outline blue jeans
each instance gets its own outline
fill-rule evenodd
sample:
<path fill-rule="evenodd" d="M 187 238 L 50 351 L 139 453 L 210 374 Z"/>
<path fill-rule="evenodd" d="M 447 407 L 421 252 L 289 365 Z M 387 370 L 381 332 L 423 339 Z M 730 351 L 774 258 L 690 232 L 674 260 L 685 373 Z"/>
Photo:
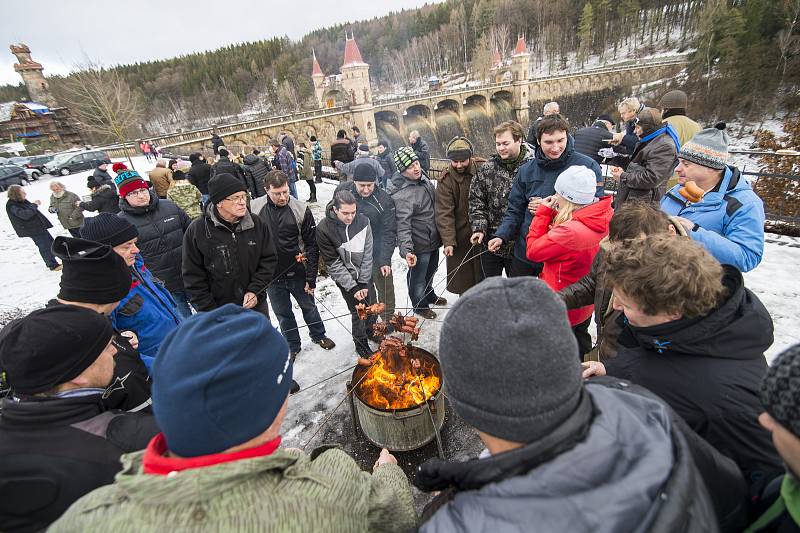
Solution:
<path fill-rule="evenodd" d="M 301 341 L 291 302 L 290 296 L 294 297 L 300 307 L 312 341 L 317 342 L 324 338 L 326 333 L 325 328 L 315 302 L 314 297 L 306 293 L 304 289 L 306 282 L 305 278 L 295 279 L 282 278 L 272 282 L 271 286 L 266 290 L 274 312 L 278 319 L 281 331 L 287 341 L 292 352 L 298 352 L 301 348 Z"/>
<path fill-rule="evenodd" d="M 292 180 L 288 181 L 289 191 L 291 195 L 292 196 L 297 199 L 298 199 L 298 195 L 296 185 L 296 181 L 290 181 Z"/>
<path fill-rule="evenodd" d="M 431 303 L 435 301 L 437 297 L 433 289 L 433 279 L 438 267 L 439 250 L 435 250 L 430 252 L 416 254 L 417 259 L 417 263 L 415 267 L 409 269 L 407 276 L 408 289 L 410 298 L 415 311 L 429 308 Z"/>
<path fill-rule="evenodd" d="M 170 291 L 171 296 L 172 296 L 176 303 L 176 310 L 182 318 L 187 318 L 191 317 L 192 313 L 187 296 L 185 291 Z"/>
<path fill-rule="evenodd" d="M 54 241 L 48 230 L 43 233 L 29 237 L 34 241 L 43 260 L 48 268 L 52 269 L 58 266 L 58 263 L 51 250 L 51 247 Z"/>

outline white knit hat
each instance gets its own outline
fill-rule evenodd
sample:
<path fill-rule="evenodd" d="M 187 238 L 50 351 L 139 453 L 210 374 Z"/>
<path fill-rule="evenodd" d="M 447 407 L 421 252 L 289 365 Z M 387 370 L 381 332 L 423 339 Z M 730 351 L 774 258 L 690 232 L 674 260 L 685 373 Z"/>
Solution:
<path fill-rule="evenodd" d="M 558 176 L 554 186 L 556 192 L 566 199 L 576 204 L 583 205 L 594 203 L 596 201 L 597 177 L 592 170 L 584 166 L 575 165 L 567 168 Z"/>

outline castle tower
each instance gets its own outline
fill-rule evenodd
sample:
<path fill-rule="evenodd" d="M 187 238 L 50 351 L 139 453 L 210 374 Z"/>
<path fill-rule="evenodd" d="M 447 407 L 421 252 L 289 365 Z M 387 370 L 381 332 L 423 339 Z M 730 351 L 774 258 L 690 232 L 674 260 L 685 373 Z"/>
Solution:
<path fill-rule="evenodd" d="M 10 51 L 16 56 L 18 63 L 14 64 L 14 69 L 20 74 L 27 88 L 29 99 L 34 102 L 46 105 L 50 107 L 58 106 L 49 91 L 49 86 L 43 74 L 43 66 L 31 58 L 31 52 L 28 46 L 22 43 L 10 46 Z"/>
<path fill-rule="evenodd" d="M 520 36 L 511 57 L 511 69 L 513 76 L 512 88 L 514 107 L 518 121 L 525 126 L 529 121 L 529 83 L 530 53 L 528 52 L 524 36 Z"/>
<path fill-rule="evenodd" d="M 320 66 L 313 49 L 312 50 L 313 65 L 312 68 L 312 78 L 314 86 L 315 94 L 318 103 L 321 108 L 325 106 L 323 99 L 325 89 L 323 85 L 325 76 Z"/>
<path fill-rule="evenodd" d="M 341 84 L 344 91 L 350 100 L 352 105 L 358 106 L 372 103 L 370 80 L 369 82 L 369 65 L 364 62 L 357 44 L 352 34 L 351 37 L 346 39 L 344 57 L 344 62 L 340 69 L 341 75 Z"/>

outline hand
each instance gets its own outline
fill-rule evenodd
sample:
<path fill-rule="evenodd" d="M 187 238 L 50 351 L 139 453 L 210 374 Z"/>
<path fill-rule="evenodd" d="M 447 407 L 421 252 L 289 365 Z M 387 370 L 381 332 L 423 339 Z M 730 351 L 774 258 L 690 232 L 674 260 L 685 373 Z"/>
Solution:
<path fill-rule="evenodd" d="M 454 248 L 453 246 L 445 246 L 443 250 L 444 255 L 447 257 L 451 257 L 453 256 Z"/>
<path fill-rule="evenodd" d="M 618 154 L 612 149 L 614 148 L 607 147 L 603 148 L 602 148 L 598 151 L 598 155 L 603 158 L 608 159 L 615 158 Z"/>
<path fill-rule="evenodd" d="M 582 374 L 582 378 L 586 379 L 593 376 L 606 376 L 606 371 L 605 367 L 603 363 L 598 361 L 589 361 L 582 363 L 583 370 Z"/>
<path fill-rule="evenodd" d="M 342 166 L 342 162 L 337 160 L 335 161 L 334 162 L 334 168 L 339 169 L 340 166 Z"/>
<path fill-rule="evenodd" d="M 77 208 L 81 207 L 80 206 L 80 201 L 75 201 L 74 206 Z"/>
<path fill-rule="evenodd" d="M 392 272 L 391 266 L 382 266 L 381 268 L 380 266 L 380 271 L 383 276 L 386 277 L 391 276 Z"/>
<path fill-rule="evenodd" d="M 528 209 L 532 215 L 535 215 L 539 205 L 542 203 L 543 199 L 540 197 L 532 197 L 529 201 L 528 205 Z"/>
<path fill-rule="evenodd" d="M 379 456 L 374 465 L 373 470 L 376 470 L 380 466 L 384 464 L 397 464 L 397 460 L 385 447 L 381 451 Z"/>
<path fill-rule="evenodd" d="M 470 243 L 474 245 L 481 244 L 483 241 L 484 237 L 484 233 L 482 232 L 474 232 L 470 238 Z"/>
<path fill-rule="evenodd" d="M 354 298 L 359 301 L 362 301 L 368 297 L 368 289 L 362 289 L 354 293 Z"/>
<path fill-rule="evenodd" d="M 305 286 L 304 291 L 308 294 L 312 296 L 314 296 L 314 294 L 315 288 L 311 287 L 310 287 L 309 283 L 306 283 Z"/>
<path fill-rule="evenodd" d="M 38 206 L 42 205 L 40 200 L 34 200 L 36 201 L 32 202 Z"/>
<path fill-rule="evenodd" d="M 412 253 L 407 253 L 405 258 L 408 265 L 408 266 L 412 268 L 416 266 L 417 262 L 417 257 Z"/>
<path fill-rule="evenodd" d="M 612 138 L 607 142 L 612 145 L 619 145 L 623 138 L 625 134 L 626 133 L 620 132 L 618 133 L 613 133 Z"/>
<path fill-rule="evenodd" d="M 541 204 L 551 209 L 556 209 L 557 205 L 557 200 L 556 195 L 551 195 L 541 201 Z"/>
<path fill-rule="evenodd" d="M 127 338 L 129 343 L 133 349 L 138 349 L 139 343 L 137 335 L 132 331 L 127 330 L 121 332 L 120 335 Z"/>
<path fill-rule="evenodd" d="M 242 306 L 247 309 L 252 309 L 258 303 L 258 299 L 256 294 L 252 292 L 247 292 L 244 296 Z"/>
<path fill-rule="evenodd" d="M 500 249 L 500 248 L 503 244 L 503 239 L 499 238 L 500 237 L 496 237 L 492 239 L 487 243 L 487 247 L 490 252 L 495 252 Z"/>
<path fill-rule="evenodd" d="M 615 166 L 610 166 L 610 171 L 612 175 L 615 179 L 619 179 L 620 175 L 623 173 L 623 169 L 621 167 Z"/>
<path fill-rule="evenodd" d="M 688 232 L 692 231 L 694 227 L 694 222 L 691 221 L 683 217 L 675 217 L 681 224 L 686 230 Z"/>

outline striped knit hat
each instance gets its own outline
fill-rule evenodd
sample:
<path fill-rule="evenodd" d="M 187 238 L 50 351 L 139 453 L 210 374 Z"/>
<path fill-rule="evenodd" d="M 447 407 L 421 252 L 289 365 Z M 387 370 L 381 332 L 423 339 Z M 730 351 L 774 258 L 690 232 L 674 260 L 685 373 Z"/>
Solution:
<path fill-rule="evenodd" d="M 136 170 L 120 170 L 114 179 L 114 181 L 118 188 L 120 197 L 123 198 L 132 191 L 143 188 L 147 190 L 148 186 Z"/>
<path fill-rule="evenodd" d="M 419 160 L 418 156 L 412 148 L 408 146 L 403 146 L 396 150 L 393 157 L 398 172 L 402 173 L 411 166 L 414 162 Z"/>
<path fill-rule="evenodd" d="M 713 128 L 704 129 L 699 132 L 682 146 L 678 158 L 686 160 L 707 167 L 719 170 L 723 170 L 726 166 L 728 161 L 728 151 L 729 135 L 724 131 L 726 124 L 720 123 Z"/>

